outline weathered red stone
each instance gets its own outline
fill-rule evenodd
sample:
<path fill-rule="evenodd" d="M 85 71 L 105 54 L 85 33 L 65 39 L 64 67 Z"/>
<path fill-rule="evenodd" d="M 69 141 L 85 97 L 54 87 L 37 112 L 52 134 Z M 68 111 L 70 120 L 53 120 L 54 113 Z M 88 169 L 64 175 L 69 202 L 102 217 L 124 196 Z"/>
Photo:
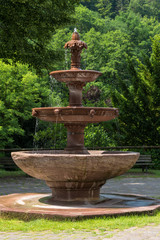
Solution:
<path fill-rule="evenodd" d="M 21 194 L 12 194 L 0 197 L 0 215 L 3 216 L 18 217 L 26 220 L 34 218 L 42 218 L 57 219 L 70 218 L 72 219 L 89 218 L 105 216 L 107 217 L 121 215 L 146 214 L 153 215 L 157 209 L 160 209 L 160 202 L 157 200 L 138 195 L 128 195 L 126 194 L 122 195 L 118 195 L 122 197 L 121 201 L 119 201 L 117 205 L 116 201 L 108 200 L 111 203 L 104 202 L 100 205 L 96 204 L 94 205 L 88 204 L 84 205 L 80 203 L 76 204 L 73 203 L 69 205 L 64 204 L 60 205 L 56 202 L 51 202 L 48 200 L 50 196 L 48 194 L 26 193 Z M 124 200 L 126 197 L 135 199 L 135 202 L 131 200 L 131 204 L 128 206 L 124 204 Z M 142 201 L 141 206 L 135 206 L 136 201 Z M 146 201 L 153 203 L 149 205 L 145 204 Z"/>
<path fill-rule="evenodd" d="M 12 157 L 17 165 L 25 172 L 30 175 L 36 178 L 40 179 L 45 180 L 47 185 L 52 189 L 53 199 L 61 201 L 86 201 L 96 201 L 99 199 L 99 195 L 100 187 L 105 184 L 106 180 L 117 176 L 122 174 L 132 167 L 136 161 L 140 153 L 126 152 L 113 152 L 93 151 L 89 151 L 88 154 L 68 154 L 64 151 L 57 151 L 51 150 L 49 151 L 19 152 L 13 152 Z M 78 148 L 76 151 L 78 152 Z"/>

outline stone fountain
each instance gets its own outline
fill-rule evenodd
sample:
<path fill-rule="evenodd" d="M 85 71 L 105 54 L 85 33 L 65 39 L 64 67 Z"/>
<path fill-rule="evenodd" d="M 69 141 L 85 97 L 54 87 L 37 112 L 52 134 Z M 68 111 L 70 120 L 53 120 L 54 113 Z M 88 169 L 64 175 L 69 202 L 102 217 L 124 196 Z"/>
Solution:
<path fill-rule="evenodd" d="M 80 67 L 81 52 L 83 48 L 87 48 L 87 44 L 80 40 L 78 32 L 74 31 L 71 41 L 67 42 L 64 47 L 70 49 L 71 55 L 71 70 L 66 70 L 54 71 L 49 74 L 58 81 L 65 82 L 69 90 L 69 107 L 49 107 L 35 108 L 31 111 L 33 116 L 44 121 L 60 123 L 63 123 L 67 130 L 67 146 L 63 151 L 55 150 L 46 151 L 20 152 L 13 152 L 12 157 L 16 164 L 26 173 L 34 177 L 45 181 L 52 191 L 52 202 L 77 202 L 93 203 L 100 200 L 100 189 L 103 184 L 105 184 L 106 180 L 120 175 L 124 173 L 133 166 L 139 157 L 139 153 L 131 152 L 115 152 L 93 151 L 88 151 L 84 146 L 84 130 L 87 124 L 92 123 L 97 123 L 110 120 L 116 118 L 118 115 L 118 109 L 114 108 L 90 107 L 82 107 L 82 91 L 87 82 L 93 81 L 102 74 L 98 71 L 88 70 L 81 70 Z"/>
<path fill-rule="evenodd" d="M 81 40 L 76 30 L 72 35 L 72 40 L 65 44 L 65 48 L 69 48 L 71 52 L 71 69 L 51 72 L 50 75 L 59 81 L 65 82 L 69 89 L 69 107 L 59 107 L 35 108 L 31 111 L 33 116 L 42 120 L 59 123 L 63 123 L 67 129 L 67 147 L 62 151 L 56 150 L 42 151 L 13 152 L 12 157 L 16 164 L 26 173 L 34 177 L 45 181 L 52 191 L 52 195 L 39 193 L 16 193 L 3 196 L 0 196 L 0 216 L 4 215 L 17 216 L 26 219 L 36 217 L 45 217 L 50 218 L 59 217 L 68 217 L 74 218 L 100 216 L 107 216 L 134 213 L 153 213 L 156 209 L 160 208 L 160 201 L 154 199 L 139 195 L 119 193 L 106 193 L 100 194 L 100 188 L 105 184 L 106 180 L 120 175 L 124 173 L 134 165 L 139 156 L 139 153 L 131 152 L 88 151 L 84 146 L 84 130 L 87 124 L 92 123 L 97 123 L 113 119 L 118 116 L 118 108 L 82 107 L 82 92 L 83 88 L 87 82 L 93 81 L 102 74 L 98 71 L 86 70 L 80 70 L 80 55 L 83 48 L 87 48 L 86 44 Z"/>

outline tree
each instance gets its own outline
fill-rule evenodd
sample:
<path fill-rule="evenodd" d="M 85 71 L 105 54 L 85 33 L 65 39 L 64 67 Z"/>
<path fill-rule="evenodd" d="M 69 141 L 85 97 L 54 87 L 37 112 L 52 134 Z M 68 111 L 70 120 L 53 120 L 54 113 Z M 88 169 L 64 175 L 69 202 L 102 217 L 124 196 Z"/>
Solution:
<path fill-rule="evenodd" d="M 42 103 L 44 106 L 48 106 L 48 101 L 49 89 L 47 86 L 47 79 L 39 79 L 36 74 L 30 71 L 29 70 L 27 65 L 17 64 L 17 66 L 6 64 L 0 61 L 0 70 L 1 74 L 0 89 L 0 148 L 15 147 L 31 147 L 33 142 L 32 134 L 34 134 L 35 122 L 31 114 L 32 107 L 40 107 Z"/>
<path fill-rule="evenodd" d="M 97 11 L 93 11 L 84 6 L 80 5 L 75 9 L 75 25 L 80 33 L 82 34 L 82 38 L 83 36 L 83 34 L 87 32 L 92 28 L 96 28 L 94 29 L 98 32 L 105 32 L 108 27 L 109 26 L 107 26 L 110 20 L 109 18 L 106 20 L 105 21 Z"/>
<path fill-rule="evenodd" d="M 139 13 L 136 15 L 133 11 L 122 13 L 113 20 L 107 18 L 103 18 L 96 12 L 92 11 L 81 5 L 76 8 L 75 14 L 75 19 L 78 19 L 76 26 L 80 35 L 81 39 L 87 43 L 88 47 L 87 52 L 83 51 L 81 61 L 82 64 L 81 69 L 87 69 L 98 70 L 102 72 L 102 76 L 97 79 L 96 86 L 98 87 L 102 94 L 100 100 L 94 102 L 99 107 L 101 103 L 104 107 L 106 100 L 110 97 L 107 97 L 108 93 L 107 89 L 111 86 L 114 88 L 118 87 L 118 83 L 119 79 L 129 82 L 131 77 L 129 70 L 126 67 L 128 58 L 131 57 L 137 67 L 137 62 L 134 60 L 138 57 L 141 61 L 143 59 L 143 55 L 150 55 L 151 49 L 151 43 L 150 36 L 154 36 L 155 32 L 160 33 L 160 24 L 156 20 L 152 19 L 142 18 Z M 64 69 L 65 64 L 65 60 L 63 47 L 66 41 L 71 38 L 74 25 L 61 30 L 58 29 L 54 35 L 51 43 L 55 51 L 62 55 L 62 60 L 56 62 L 53 69 Z M 85 91 L 89 91 L 89 87 L 86 87 Z M 93 81 L 89 86 L 95 85 Z M 59 88 L 63 84 L 58 83 Z M 87 99 L 86 103 L 91 105 Z M 102 83 L 97 86 L 98 82 Z"/>
<path fill-rule="evenodd" d="M 98 11 L 102 16 L 103 17 L 110 16 L 111 18 L 115 18 L 115 16 L 119 14 L 120 11 L 125 11 L 127 8 L 129 4 L 129 1 L 131 0 L 97 0 L 97 2 L 96 6 L 98 10 Z"/>
<path fill-rule="evenodd" d="M 135 12 L 136 13 L 142 14 L 141 15 L 142 17 L 145 16 L 149 17 L 147 18 L 154 17 L 159 20 L 160 20 L 160 1 L 158 0 L 130 0 L 129 9 Z"/>
<path fill-rule="evenodd" d="M 55 58 L 57 58 L 57 54 L 51 49 L 48 48 L 48 44 L 52 36 L 56 29 L 70 23 L 72 18 L 71 18 L 74 11 L 75 6 L 80 0 L 34 0 L 36 1 L 28 0 L 0 0 L 0 42 L 0 58 L 5 60 L 10 59 L 14 60 L 15 62 L 20 61 L 24 63 L 27 63 L 32 66 L 39 70 L 42 68 L 46 68 L 50 66 Z"/>
<path fill-rule="evenodd" d="M 96 5 L 97 1 L 98 0 L 81 0 L 80 3 L 84 6 L 85 6 L 89 9 L 93 11 L 97 11 Z"/>
<path fill-rule="evenodd" d="M 138 70 L 131 64 L 129 64 L 130 69 L 132 76 L 132 80 L 130 86 L 121 80 L 119 85 L 120 89 L 119 91 L 115 90 L 115 91 L 112 95 L 113 104 L 120 109 L 119 124 L 120 132 L 122 137 L 121 140 L 121 144 L 128 145 L 158 145 L 160 141 L 160 109 L 159 105 L 160 101 L 160 88 L 159 90 L 160 81 L 159 77 L 160 71 L 160 35 L 156 35 L 153 40 L 152 47 L 152 52 L 151 57 L 145 60 L 145 64 L 138 60 Z"/>
<path fill-rule="evenodd" d="M 82 69 L 84 69 L 85 61 L 83 61 L 83 56 L 87 61 L 87 69 L 99 70 L 104 74 L 94 82 L 88 83 L 84 89 L 84 105 L 89 106 L 103 107 L 112 106 L 110 99 L 110 91 L 116 89 L 120 93 L 123 82 L 125 84 L 127 89 L 132 85 L 133 72 L 127 66 L 127 59 L 131 57 L 135 68 L 136 68 L 138 64 L 134 59 L 138 58 L 143 61 L 143 55 L 150 56 L 151 50 L 151 43 L 150 36 L 154 36 L 156 32 L 160 33 L 160 24 L 153 18 L 149 19 L 133 12 L 134 11 L 122 12 L 114 19 L 110 20 L 109 17 L 102 18 L 100 14 L 81 5 L 76 8 L 74 19 L 78 19 L 76 25 L 70 25 L 63 29 L 57 29 L 54 34 L 49 46 L 54 52 L 58 52 L 62 60 L 54 62 L 53 70 L 65 69 L 65 52 L 63 46 L 71 37 L 74 27 L 77 27 L 79 33 L 82 40 L 86 42 L 88 46 L 87 53 L 83 51 L 82 56 Z M 61 127 L 61 133 L 59 133 L 59 123 L 57 126 L 57 133 L 56 142 L 54 139 L 56 127 L 49 127 L 47 122 L 45 126 L 49 128 L 44 130 L 44 124 L 40 127 L 36 138 L 40 145 L 41 146 L 47 147 L 55 145 L 61 149 L 61 142 L 63 142 L 63 146 L 65 146 L 66 136 L 65 130 Z M 68 106 L 68 89 L 60 82 L 53 80 L 53 85 L 52 102 L 53 106 Z M 104 129 L 104 133 L 110 136 L 118 134 L 117 131 L 113 131 L 114 124 L 107 122 L 105 123 L 101 123 L 95 127 L 95 132 L 100 129 Z M 86 130 L 86 136 L 91 136 L 91 141 L 86 140 L 88 146 L 91 144 L 92 140 L 95 141 L 92 137 L 93 126 L 89 126 Z M 103 145 L 114 143 L 108 139 Z M 95 146 L 98 144 L 96 139 Z M 120 80 L 122 84 L 118 84 Z"/>
<path fill-rule="evenodd" d="M 113 12 L 111 12 L 112 10 L 111 11 L 112 7 L 112 4 L 110 0 L 98 0 L 96 6 L 98 10 L 98 11 L 101 15 L 103 17 L 107 16 L 111 16 Z"/>

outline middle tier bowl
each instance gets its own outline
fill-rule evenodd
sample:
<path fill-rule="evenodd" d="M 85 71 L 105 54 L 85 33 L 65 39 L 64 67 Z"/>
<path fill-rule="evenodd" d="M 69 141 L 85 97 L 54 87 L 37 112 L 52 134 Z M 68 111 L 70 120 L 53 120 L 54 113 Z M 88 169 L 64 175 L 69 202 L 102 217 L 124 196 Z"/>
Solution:
<path fill-rule="evenodd" d="M 33 108 L 32 111 L 32 115 L 40 119 L 40 120 L 53 122 L 66 123 L 77 123 L 81 124 L 94 123 L 111 120 L 117 117 L 118 115 L 118 109 L 116 108 L 112 108 L 94 107 L 44 107 L 40 108 Z"/>

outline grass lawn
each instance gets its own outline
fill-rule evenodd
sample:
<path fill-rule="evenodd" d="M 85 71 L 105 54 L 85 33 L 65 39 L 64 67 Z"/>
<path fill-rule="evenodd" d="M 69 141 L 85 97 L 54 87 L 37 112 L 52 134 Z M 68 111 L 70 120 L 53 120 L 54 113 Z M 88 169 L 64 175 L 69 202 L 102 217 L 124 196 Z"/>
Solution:
<path fill-rule="evenodd" d="M 11 171 L 7 171 L 3 169 L 0 169 L 0 178 L 9 177 L 23 177 L 27 176 L 27 174 L 20 170 Z"/>
<path fill-rule="evenodd" d="M 28 221 L 24 221 L 16 219 L 12 219 L 12 220 L 6 218 L 0 218 L 0 231 L 3 232 L 12 231 L 35 232 L 49 231 L 53 232 L 58 233 L 62 231 L 72 233 L 76 231 L 81 231 L 92 232 L 99 231 L 103 233 L 104 232 L 118 230 L 122 230 L 133 227 L 141 227 L 154 224 L 155 225 L 156 225 L 160 224 L 160 212 L 158 212 L 153 216 L 144 215 L 140 216 L 136 215 L 128 216 L 123 216 L 115 218 L 104 218 L 106 217 L 84 220 L 78 220 L 74 221 L 68 220 L 59 221 L 55 220 L 40 219 Z"/>

